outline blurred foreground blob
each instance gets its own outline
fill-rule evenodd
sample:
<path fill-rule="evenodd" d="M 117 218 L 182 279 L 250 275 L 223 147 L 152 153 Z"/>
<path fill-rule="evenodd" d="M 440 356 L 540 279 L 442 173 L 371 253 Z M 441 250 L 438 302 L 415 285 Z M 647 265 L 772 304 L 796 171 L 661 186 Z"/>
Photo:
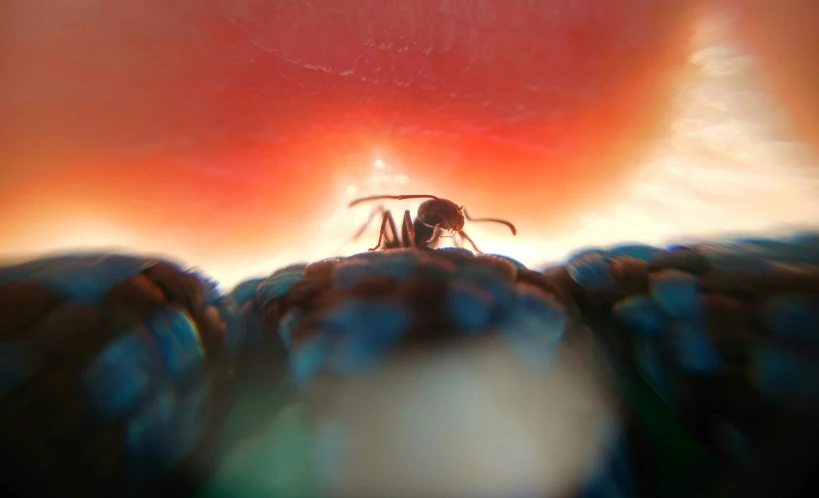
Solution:
<path fill-rule="evenodd" d="M 486 496 L 628 496 L 675 498 L 689 496 L 804 496 L 816 459 L 819 370 L 819 236 L 802 235 L 779 241 L 753 239 L 665 248 L 633 245 L 583 251 L 563 265 L 537 273 L 503 256 L 475 255 L 463 249 L 393 250 L 290 266 L 241 284 L 225 296 L 205 277 L 167 262 L 124 256 L 73 256 L 41 260 L 0 270 L 0 329 L 2 333 L 2 440 L 5 480 L 35 492 L 59 489 L 61 495 L 157 494 L 220 496 Z"/>
<path fill-rule="evenodd" d="M 631 485 L 627 460 L 624 474 L 611 464 L 620 439 L 619 420 L 595 357 L 591 337 L 570 297 L 540 274 L 521 267 L 504 257 L 475 255 L 465 249 L 415 250 L 400 249 L 311 264 L 299 272 L 299 281 L 292 284 L 294 273 L 279 273 L 260 285 L 258 293 L 264 296 L 264 327 L 278 334 L 289 351 L 289 378 L 305 400 L 309 427 L 314 431 L 318 482 L 331 496 L 564 496 L 587 488 L 590 495 L 613 486 L 622 492 Z"/>
<path fill-rule="evenodd" d="M 786 240 L 744 239 L 726 243 L 705 243 L 673 246 L 666 250 L 637 245 L 581 252 L 562 267 L 545 271 L 568 284 L 602 348 L 606 351 L 638 423 L 650 428 L 654 416 L 639 393 L 646 385 L 662 400 L 684 429 L 704 450 L 702 464 L 713 477 L 708 480 L 717 496 L 812 496 L 819 484 L 809 470 L 817 464 L 819 396 L 819 236 L 801 233 Z M 651 432 L 655 461 L 671 470 L 669 448 L 681 447 L 659 431 Z M 697 495 L 705 480 L 665 484 L 667 493 L 675 486 L 695 484 L 688 491 Z"/>
<path fill-rule="evenodd" d="M 144 492 L 172 469 L 190 466 L 205 471 L 232 402 L 232 357 L 243 341 L 244 328 L 235 303 L 219 295 L 206 276 L 184 271 L 172 263 L 139 257 L 94 254 L 47 258 L 0 270 L 0 358 L 2 365 L 0 433 L 4 483 L 24 496 L 110 496 Z M 185 489 L 181 479 L 172 485 Z"/>

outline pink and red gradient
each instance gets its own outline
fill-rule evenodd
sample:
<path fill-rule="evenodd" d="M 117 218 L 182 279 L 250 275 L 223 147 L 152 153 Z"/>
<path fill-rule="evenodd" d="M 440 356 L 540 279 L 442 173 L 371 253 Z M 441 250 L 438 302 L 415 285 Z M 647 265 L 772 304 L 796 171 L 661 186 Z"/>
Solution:
<path fill-rule="evenodd" d="M 662 124 L 674 85 L 685 66 L 689 37 L 703 1 L 569 0 L 411 0 L 246 1 L 124 0 L 10 0 L 4 17 L 15 20 L 4 34 L 1 114 L 12 117 L 0 123 L 4 167 L 0 176 L 0 246 L 13 250 L 54 248 L 96 242 L 160 249 L 202 262 L 229 255 L 275 253 L 317 226 L 316 215 L 332 201 L 343 179 L 369 174 L 375 151 L 385 152 L 439 194 L 468 204 L 483 214 L 515 219 L 522 230 L 557 230 L 570 222 L 578 206 L 600 203 L 617 193 L 618 184 Z M 794 78 L 782 77 L 783 93 L 796 99 Z M 774 50 L 773 38 L 760 36 L 762 46 Z"/>

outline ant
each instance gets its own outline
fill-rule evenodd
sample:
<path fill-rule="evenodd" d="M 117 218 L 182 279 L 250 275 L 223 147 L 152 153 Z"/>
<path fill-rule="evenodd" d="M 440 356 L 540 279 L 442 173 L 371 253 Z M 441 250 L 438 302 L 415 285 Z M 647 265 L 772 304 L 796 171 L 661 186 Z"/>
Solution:
<path fill-rule="evenodd" d="M 391 199 L 395 200 L 418 199 L 422 198 L 429 199 L 421 204 L 418 209 L 416 217 L 413 221 L 409 210 L 405 210 L 400 238 L 392 214 L 382 206 L 373 211 L 367 221 L 355 235 L 353 239 L 358 239 L 377 214 L 382 214 L 382 219 L 379 236 L 378 244 L 368 251 L 374 251 L 383 246 L 384 250 L 399 248 L 417 248 L 421 249 L 430 247 L 442 237 L 445 232 L 453 232 L 459 234 L 464 240 L 468 241 L 477 253 L 481 253 L 475 243 L 463 230 L 465 220 L 472 222 L 490 222 L 503 224 L 509 228 L 514 236 L 517 232 L 516 227 L 511 223 L 505 220 L 489 218 L 474 219 L 470 217 L 466 210 L 465 206 L 459 206 L 452 201 L 435 196 L 423 194 L 424 195 L 379 195 L 360 198 L 351 202 L 348 207 L 352 207 L 358 204 L 371 201 Z M 387 224 L 390 228 L 393 237 L 387 236 Z"/>

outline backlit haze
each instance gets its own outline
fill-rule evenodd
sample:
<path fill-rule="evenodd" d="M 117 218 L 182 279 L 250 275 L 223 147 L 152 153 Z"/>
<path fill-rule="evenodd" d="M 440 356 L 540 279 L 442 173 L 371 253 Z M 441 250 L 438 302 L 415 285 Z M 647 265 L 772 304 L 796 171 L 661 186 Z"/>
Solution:
<path fill-rule="evenodd" d="M 358 242 L 349 239 L 377 205 L 346 208 L 351 200 L 362 195 L 430 193 L 467 205 L 472 216 L 507 218 L 519 227 L 515 238 L 501 225 L 468 225 L 465 229 L 483 251 L 503 253 L 534 266 L 559 261 L 571 250 L 629 240 L 661 244 L 670 239 L 792 229 L 819 220 L 819 177 L 810 116 L 802 110 L 799 90 L 785 77 L 758 77 L 778 66 L 763 64 L 753 46 L 768 48 L 763 37 L 742 36 L 738 14 L 689 2 L 590 1 L 474 2 L 416 1 L 397 14 L 378 2 L 270 2 L 234 1 L 229 8 L 217 2 L 201 2 L 199 11 L 180 2 L 113 2 L 130 13 L 119 17 L 100 0 L 49 2 L 51 10 L 14 0 L 10 10 L 19 22 L 7 33 L 10 67 L 2 77 L 4 118 L 2 142 L 5 166 L 0 174 L 0 256 L 11 260 L 68 248 L 114 248 L 161 254 L 205 270 L 227 286 L 291 263 L 359 252 L 376 244 L 377 219 Z M 421 202 L 385 202 L 397 218 Z M 561 22 L 585 24 L 587 30 L 561 31 Z M 539 15 L 514 15 L 514 8 Z"/>

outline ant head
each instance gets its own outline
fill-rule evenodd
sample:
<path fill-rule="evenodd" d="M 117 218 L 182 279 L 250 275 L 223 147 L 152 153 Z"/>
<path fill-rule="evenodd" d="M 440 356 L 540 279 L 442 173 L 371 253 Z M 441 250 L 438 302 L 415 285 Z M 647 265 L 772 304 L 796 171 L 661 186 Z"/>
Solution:
<path fill-rule="evenodd" d="M 417 214 L 418 219 L 423 223 L 432 227 L 439 227 L 443 229 L 456 232 L 462 230 L 465 222 L 465 218 L 459 206 L 453 202 L 449 200 L 441 198 L 437 198 L 426 201 L 419 206 Z"/>

